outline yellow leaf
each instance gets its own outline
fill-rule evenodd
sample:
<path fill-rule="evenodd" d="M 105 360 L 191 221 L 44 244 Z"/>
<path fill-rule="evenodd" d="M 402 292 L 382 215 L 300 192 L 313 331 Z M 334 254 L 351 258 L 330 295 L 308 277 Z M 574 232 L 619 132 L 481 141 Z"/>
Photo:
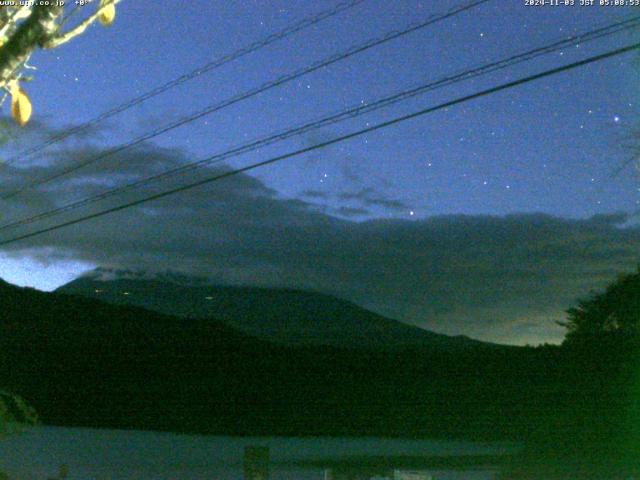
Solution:
<path fill-rule="evenodd" d="M 11 104 L 10 108 L 12 117 L 16 123 L 21 126 L 26 125 L 30 118 L 32 111 L 32 105 L 26 93 L 21 88 L 12 89 L 11 98 Z"/>
<path fill-rule="evenodd" d="M 98 21 L 104 26 L 109 26 L 114 20 L 116 12 L 114 3 L 114 0 L 101 0 L 99 5 L 100 11 L 98 15 Z"/>

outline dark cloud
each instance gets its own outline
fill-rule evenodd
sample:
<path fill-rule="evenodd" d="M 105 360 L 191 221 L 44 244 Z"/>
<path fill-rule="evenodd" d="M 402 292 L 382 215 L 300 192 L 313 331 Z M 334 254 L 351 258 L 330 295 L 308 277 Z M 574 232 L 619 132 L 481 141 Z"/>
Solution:
<path fill-rule="evenodd" d="M 0 168 L 6 161 L 20 165 L 32 165 L 34 161 L 39 161 L 43 158 L 48 158 L 52 149 L 54 150 L 59 147 L 65 148 L 102 140 L 108 138 L 115 128 L 107 122 L 93 125 L 85 125 L 82 129 L 74 130 L 73 136 L 66 136 L 73 126 L 60 124 L 58 120 L 44 115 L 39 115 L 30 120 L 28 128 L 19 127 L 10 117 L 0 118 L 0 145 L 2 145 L 2 156 L 0 156 Z M 59 139 L 46 152 L 42 150 L 29 155 L 23 155 L 24 152 L 32 147 L 52 139 Z"/>
<path fill-rule="evenodd" d="M 617 273 L 634 268 L 640 257 L 640 228 L 619 226 L 628 220 L 622 215 L 599 216 L 583 220 L 570 220 L 539 214 L 510 215 L 505 217 L 449 215 L 414 221 L 387 219 L 354 222 L 325 213 L 303 200 L 284 199 L 252 176 L 240 175 L 215 183 L 4 247 L 5 253 L 46 259 L 73 259 L 113 267 L 171 270 L 207 276 L 224 283 L 307 288 L 338 295 L 384 314 L 440 332 L 466 335 L 487 340 L 518 343 L 560 340 L 562 331 L 555 323 L 576 299 L 612 280 Z M 3 220 L 29 215 L 100 191 L 109 186 L 145 176 L 188 161 L 180 151 L 145 146 L 82 170 L 72 177 L 2 203 Z M 7 165 L 0 180 L 3 192 L 53 172 L 61 166 L 98 154 L 101 150 L 88 146 L 60 150 L 49 162 L 27 168 Z M 226 166 L 198 170 L 89 207 L 84 213 L 224 171 Z M 345 194 L 344 201 L 361 200 L 363 205 L 382 200 L 373 190 Z M 367 209 L 346 204 L 339 216 L 362 215 Z M 0 230 L 2 239 L 29 229 Z M 56 221 L 74 219 L 75 213 L 57 217 Z M 36 224 L 40 227 L 53 224 L 53 219 Z"/>
<path fill-rule="evenodd" d="M 334 210 L 334 214 L 344 217 L 356 217 L 360 218 L 365 216 L 370 215 L 371 211 L 361 208 L 347 207 L 343 206 Z"/>
<path fill-rule="evenodd" d="M 330 197 L 330 193 L 317 190 L 303 190 L 300 195 L 307 198 L 316 199 L 326 199 Z"/>
<path fill-rule="evenodd" d="M 408 210 L 409 206 L 405 203 L 394 199 L 390 199 L 385 197 L 374 189 L 370 187 L 364 187 L 354 192 L 343 192 L 338 195 L 338 199 L 345 201 L 355 201 L 366 207 L 379 206 L 393 210 Z"/>
<path fill-rule="evenodd" d="M 365 218 L 373 214 L 369 209 L 375 207 L 381 207 L 387 211 L 398 212 L 408 212 L 410 209 L 409 205 L 401 201 L 387 197 L 372 187 L 363 187 L 353 191 L 344 190 L 339 193 L 335 194 L 326 191 L 314 190 L 305 190 L 300 193 L 301 197 L 311 200 L 333 200 L 343 205 L 331 211 L 338 216 Z"/>

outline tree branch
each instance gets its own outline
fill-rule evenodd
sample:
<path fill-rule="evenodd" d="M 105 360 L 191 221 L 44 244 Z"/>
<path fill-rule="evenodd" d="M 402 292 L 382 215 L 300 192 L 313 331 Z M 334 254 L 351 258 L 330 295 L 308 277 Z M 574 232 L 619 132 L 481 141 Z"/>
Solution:
<path fill-rule="evenodd" d="M 0 87 L 6 86 L 14 77 L 16 72 L 20 67 L 29 57 L 34 49 L 46 43 L 48 39 L 57 33 L 57 28 L 56 20 L 63 10 L 63 6 L 53 5 L 43 5 L 39 4 L 34 6 L 30 15 L 18 28 L 5 45 L 0 48 Z"/>
<path fill-rule="evenodd" d="M 108 2 L 80 23 L 68 31 L 62 34 L 58 34 L 53 37 L 49 38 L 43 46 L 43 48 L 49 49 L 57 47 L 71 40 L 77 36 L 82 34 L 89 26 L 95 22 L 103 11 L 107 8 L 120 2 L 120 0 L 113 0 L 112 2 Z"/>
<path fill-rule="evenodd" d="M 16 7 L 11 11 L 6 11 L 3 20 L 3 24 L 1 29 L 0 27 L 0 38 L 4 39 L 10 31 L 16 29 L 16 21 L 26 18 L 30 15 L 31 9 L 30 5 L 24 5 L 22 6 Z"/>

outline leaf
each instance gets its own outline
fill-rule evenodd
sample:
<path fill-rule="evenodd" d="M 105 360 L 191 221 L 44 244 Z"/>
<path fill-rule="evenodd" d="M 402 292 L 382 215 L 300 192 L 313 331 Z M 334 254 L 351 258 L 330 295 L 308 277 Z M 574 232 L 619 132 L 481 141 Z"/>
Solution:
<path fill-rule="evenodd" d="M 31 407 L 20 397 L 4 390 L 0 390 L 0 436 L 9 434 L 22 432 L 26 427 L 36 425 L 39 423 L 35 410 Z M 2 480 L 2 475 L 0 475 L 0 480 Z"/>
<path fill-rule="evenodd" d="M 114 2 L 114 0 L 100 0 L 99 8 L 100 12 L 98 15 L 98 21 L 104 26 L 108 26 L 112 24 L 114 20 L 116 13 Z"/>
<path fill-rule="evenodd" d="M 17 124 L 21 126 L 26 125 L 30 118 L 32 113 L 32 105 L 26 93 L 19 87 L 11 88 L 11 104 L 10 108 L 12 117 Z"/>

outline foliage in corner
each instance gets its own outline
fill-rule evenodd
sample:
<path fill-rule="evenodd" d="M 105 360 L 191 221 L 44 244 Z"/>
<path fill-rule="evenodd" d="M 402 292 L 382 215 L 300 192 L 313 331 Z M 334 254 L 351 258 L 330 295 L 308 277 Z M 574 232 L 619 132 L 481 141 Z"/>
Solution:
<path fill-rule="evenodd" d="M 52 49 L 60 46 L 85 32 L 87 28 L 96 21 L 104 26 L 110 25 L 115 17 L 115 5 L 121 0 L 100 0 L 89 15 L 68 27 L 70 19 L 92 2 L 88 0 L 77 2 L 75 7 L 65 10 L 64 2 L 37 0 L 33 2 L 15 2 L 11 5 L 0 5 L 0 88 L 5 91 L 1 103 L 11 96 L 10 115 L 19 126 L 25 126 L 31 117 L 32 105 L 22 83 L 32 80 L 25 72 L 36 69 L 27 63 L 35 49 Z"/>
<path fill-rule="evenodd" d="M 604 292 L 593 294 L 587 299 L 580 300 L 576 306 L 567 310 L 567 322 L 557 322 L 567 328 L 565 344 L 572 345 L 615 342 L 637 347 L 640 343 L 640 265 L 637 272 L 629 274 L 620 275 L 617 280 L 608 286 Z"/>
<path fill-rule="evenodd" d="M 33 408 L 27 404 L 25 400 L 21 397 L 6 391 L 0 389 L 0 436 L 19 432 L 30 426 L 38 425 L 38 418 L 37 414 Z"/>

